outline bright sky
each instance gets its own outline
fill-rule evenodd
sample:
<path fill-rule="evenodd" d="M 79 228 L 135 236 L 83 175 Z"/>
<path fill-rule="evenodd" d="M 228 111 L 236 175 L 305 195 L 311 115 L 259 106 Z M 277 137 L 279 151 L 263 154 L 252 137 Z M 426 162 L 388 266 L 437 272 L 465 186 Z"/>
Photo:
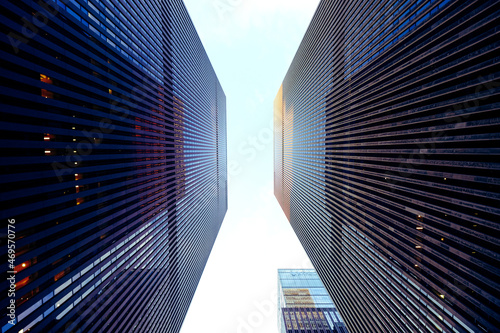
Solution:
<path fill-rule="evenodd" d="M 313 268 L 273 194 L 273 159 L 272 134 L 273 102 L 282 81 L 320 0 L 184 0 L 189 12 L 227 97 L 229 185 L 229 208 L 180 333 L 277 333 L 276 293 L 278 268 Z"/>

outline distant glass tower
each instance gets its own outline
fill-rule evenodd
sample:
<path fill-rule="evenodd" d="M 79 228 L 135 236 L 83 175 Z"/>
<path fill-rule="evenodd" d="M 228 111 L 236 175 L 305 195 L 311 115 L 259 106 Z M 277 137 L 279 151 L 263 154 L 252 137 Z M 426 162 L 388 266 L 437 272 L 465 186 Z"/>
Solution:
<path fill-rule="evenodd" d="M 0 53 L 2 154 L 0 161 L 2 194 L 2 237 L 7 234 L 7 219 L 15 220 L 15 262 L 4 270 L 16 271 L 15 296 L 8 297 L 9 281 L 1 280 L 1 332 L 175 332 L 179 331 L 227 209 L 226 126 L 225 96 L 182 0 L 143 1 L 135 0 L 6 0 L 0 2 L 1 49 Z M 11 319 L 7 304 L 15 302 L 15 315 Z"/>
<path fill-rule="evenodd" d="M 405 0 L 324 1 L 320 4 L 280 88 L 274 103 L 275 123 L 274 171 L 275 195 L 351 332 L 498 332 L 500 327 L 500 120 L 499 116 L 500 84 L 499 1 Z"/>
<path fill-rule="evenodd" d="M 314 269 L 278 269 L 278 323 L 279 333 L 294 333 L 298 332 L 317 333 L 348 333 L 345 325 L 340 315 L 323 285 L 319 277 Z"/>

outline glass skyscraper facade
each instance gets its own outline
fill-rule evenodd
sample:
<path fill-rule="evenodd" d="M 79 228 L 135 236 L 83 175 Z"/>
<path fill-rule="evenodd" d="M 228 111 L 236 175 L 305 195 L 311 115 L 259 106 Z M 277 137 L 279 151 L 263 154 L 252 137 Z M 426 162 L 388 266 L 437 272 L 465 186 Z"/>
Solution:
<path fill-rule="evenodd" d="M 141 1 L 137 0 L 8 0 L 0 2 L 0 49 L 2 157 L 0 161 L 2 194 L 2 238 L 6 239 L 8 222 L 13 228 L 7 236 L 14 241 L 15 257 L 3 271 L 15 272 L 15 283 L 2 279 L 1 332 L 178 332 L 191 301 L 227 209 L 226 112 L 225 96 L 182 0 Z M 14 302 L 15 312 L 6 308 Z"/>
<path fill-rule="evenodd" d="M 345 325 L 340 315 L 323 285 L 318 275 L 314 269 L 278 269 L 278 325 L 279 333 L 348 333 Z"/>
<path fill-rule="evenodd" d="M 275 126 L 274 167 L 275 195 L 351 332 L 498 332 L 500 325 L 500 231 L 500 176 L 499 172 L 500 134 L 499 106 L 500 94 L 499 37 L 500 1 L 400 0 L 326 1 L 321 2 L 279 90 L 274 103 Z"/>

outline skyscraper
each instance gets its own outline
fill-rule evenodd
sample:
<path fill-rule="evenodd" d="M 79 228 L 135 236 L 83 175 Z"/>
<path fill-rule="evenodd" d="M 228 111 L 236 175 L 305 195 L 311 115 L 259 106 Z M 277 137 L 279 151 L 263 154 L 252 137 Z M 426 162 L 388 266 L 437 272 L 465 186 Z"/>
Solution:
<path fill-rule="evenodd" d="M 498 104 L 500 96 L 498 42 L 500 1 L 407 0 L 403 1 L 321 1 L 321 2 L 279 90 L 274 104 L 275 120 L 275 195 L 351 332 L 497 332 L 500 326 L 499 269 L 500 220 L 499 131 Z"/>
<path fill-rule="evenodd" d="M 340 315 L 323 285 L 319 277 L 314 269 L 278 269 L 278 323 L 279 333 L 293 333 L 297 332 L 320 333 L 348 333 L 345 325 Z"/>
<path fill-rule="evenodd" d="M 178 332 L 190 303 L 227 209 L 226 126 L 225 96 L 182 0 L 147 1 L 129 0 L 66 0 L 14 1 L 0 2 L 1 50 L 1 108 L 2 148 L 1 169 L 3 237 L 7 234 L 15 247 L 15 257 L 4 271 L 13 272 L 15 285 L 4 279 L 2 283 L 1 332 Z M 8 309 L 13 302 L 15 309 Z"/>

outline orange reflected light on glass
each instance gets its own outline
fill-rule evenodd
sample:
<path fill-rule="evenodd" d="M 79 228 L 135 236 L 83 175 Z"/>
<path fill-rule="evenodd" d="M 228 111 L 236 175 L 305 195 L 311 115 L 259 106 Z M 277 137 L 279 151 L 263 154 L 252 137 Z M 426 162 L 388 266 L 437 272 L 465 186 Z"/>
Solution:
<path fill-rule="evenodd" d="M 28 277 L 25 278 L 21 280 L 16 283 L 16 290 L 18 290 L 23 287 L 27 284 L 28 284 L 30 278 Z"/>
<path fill-rule="evenodd" d="M 45 89 L 41 89 L 41 95 L 42 97 L 52 99 L 53 97 L 53 93 Z"/>
<path fill-rule="evenodd" d="M 53 83 L 51 78 L 43 74 L 40 74 L 40 81 L 46 83 L 51 84 Z"/>
<path fill-rule="evenodd" d="M 24 262 L 16 266 L 15 265 L 14 271 L 19 272 L 31 266 L 31 262 L 29 261 L 25 261 L 27 262 Z"/>

